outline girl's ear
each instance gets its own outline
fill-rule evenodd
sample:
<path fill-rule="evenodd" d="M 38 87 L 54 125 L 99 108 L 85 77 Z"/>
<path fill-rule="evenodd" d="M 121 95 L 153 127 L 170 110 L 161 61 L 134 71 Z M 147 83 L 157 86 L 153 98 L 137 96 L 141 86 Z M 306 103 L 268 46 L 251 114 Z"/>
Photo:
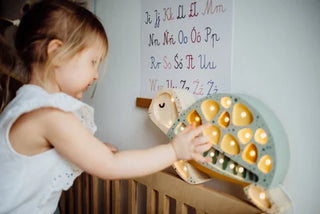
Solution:
<path fill-rule="evenodd" d="M 47 47 L 47 55 L 49 56 L 55 52 L 57 52 L 55 51 L 63 45 L 63 42 L 57 39 L 54 39 L 50 41 Z"/>

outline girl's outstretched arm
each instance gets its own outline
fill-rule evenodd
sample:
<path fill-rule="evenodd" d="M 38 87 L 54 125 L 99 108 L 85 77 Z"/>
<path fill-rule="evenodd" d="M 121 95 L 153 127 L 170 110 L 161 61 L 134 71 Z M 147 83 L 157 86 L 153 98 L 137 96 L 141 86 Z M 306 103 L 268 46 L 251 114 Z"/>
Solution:
<path fill-rule="evenodd" d="M 207 137 L 197 137 L 207 125 L 196 128 L 190 126 L 174 138 L 171 143 L 161 145 L 151 148 L 143 150 L 130 150 L 117 153 L 114 153 L 100 141 L 91 134 L 72 113 L 68 113 L 55 109 L 46 109 L 45 129 L 48 131 L 44 133 L 46 138 L 61 155 L 85 171 L 89 173 L 105 179 L 116 179 L 143 176 L 163 169 L 169 166 L 175 161 L 181 159 L 194 159 L 200 161 L 205 161 L 207 160 L 198 154 L 209 149 L 211 145 L 208 141 Z"/>

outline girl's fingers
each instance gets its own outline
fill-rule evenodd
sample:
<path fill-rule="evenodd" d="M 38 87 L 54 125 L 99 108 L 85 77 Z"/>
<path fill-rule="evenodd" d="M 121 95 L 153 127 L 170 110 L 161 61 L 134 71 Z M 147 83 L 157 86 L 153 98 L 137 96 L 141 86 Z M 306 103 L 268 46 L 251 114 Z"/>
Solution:
<path fill-rule="evenodd" d="M 210 138 L 207 136 L 198 136 L 200 137 L 195 137 L 192 141 L 192 142 L 195 146 L 200 145 L 206 143 L 210 141 Z"/>
<path fill-rule="evenodd" d="M 182 132 L 180 133 L 185 134 L 189 132 L 195 128 L 195 124 L 193 122 L 193 124 L 186 126 Z"/>
<path fill-rule="evenodd" d="M 206 144 L 202 144 L 195 147 L 195 149 L 194 149 L 196 153 L 202 153 L 209 150 L 212 146 L 212 144 L 210 143 L 204 143 Z"/>
<path fill-rule="evenodd" d="M 197 136 L 205 129 L 211 126 L 211 125 L 210 123 L 206 123 L 206 124 L 201 125 L 189 132 L 189 135 L 193 138 Z"/>
<path fill-rule="evenodd" d="M 193 158 L 198 161 L 202 162 L 206 162 L 206 158 L 199 154 L 209 150 L 212 145 L 209 141 L 211 139 L 207 136 L 199 136 L 203 131 L 205 129 L 212 125 L 210 123 L 202 125 L 198 127 L 197 128 L 195 123 L 194 123 L 188 126 L 174 138 L 173 143 L 177 158 L 180 159 L 188 160 Z"/>
<path fill-rule="evenodd" d="M 192 156 L 193 159 L 198 162 L 208 162 L 206 163 L 211 162 L 211 158 L 207 157 L 204 157 L 198 153 L 194 153 Z"/>

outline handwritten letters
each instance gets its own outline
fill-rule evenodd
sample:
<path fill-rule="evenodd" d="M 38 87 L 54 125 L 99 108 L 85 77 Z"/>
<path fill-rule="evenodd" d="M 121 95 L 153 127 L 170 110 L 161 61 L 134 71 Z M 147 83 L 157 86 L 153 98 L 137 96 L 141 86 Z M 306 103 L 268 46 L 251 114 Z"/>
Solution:
<path fill-rule="evenodd" d="M 197 1 L 183 0 L 142 0 L 142 9 L 141 24 L 142 28 L 141 51 L 141 66 L 142 70 L 141 89 L 141 96 L 146 97 L 152 97 L 155 92 L 163 87 L 168 88 L 183 88 L 189 90 L 196 96 L 200 97 L 219 92 L 226 92 L 230 90 L 231 49 L 232 33 L 232 0 L 201 0 Z"/>

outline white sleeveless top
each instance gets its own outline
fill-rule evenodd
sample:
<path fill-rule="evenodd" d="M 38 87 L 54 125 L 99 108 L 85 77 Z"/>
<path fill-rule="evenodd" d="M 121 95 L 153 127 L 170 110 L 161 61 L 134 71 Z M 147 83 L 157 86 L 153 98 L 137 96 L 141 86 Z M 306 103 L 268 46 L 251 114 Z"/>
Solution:
<path fill-rule="evenodd" d="M 43 107 L 52 107 L 60 109 L 67 112 L 72 112 L 78 117 L 92 134 L 97 130 L 93 120 L 93 108 L 82 102 L 64 93 L 58 93 L 50 94 L 38 86 L 32 85 L 24 85 L 18 90 L 17 95 L 8 105 L 0 116 L 0 214 L 9 213 L 22 214 L 27 213 L 38 214 L 52 214 L 56 210 L 62 190 L 67 190 L 72 184 L 75 178 L 81 174 L 82 170 L 66 160 L 57 153 L 55 149 L 51 149 L 45 152 L 32 156 L 28 156 L 17 153 L 12 147 L 9 141 L 9 130 L 18 117 L 27 112 Z M 27 135 L 33 133 L 25 133 Z"/>

